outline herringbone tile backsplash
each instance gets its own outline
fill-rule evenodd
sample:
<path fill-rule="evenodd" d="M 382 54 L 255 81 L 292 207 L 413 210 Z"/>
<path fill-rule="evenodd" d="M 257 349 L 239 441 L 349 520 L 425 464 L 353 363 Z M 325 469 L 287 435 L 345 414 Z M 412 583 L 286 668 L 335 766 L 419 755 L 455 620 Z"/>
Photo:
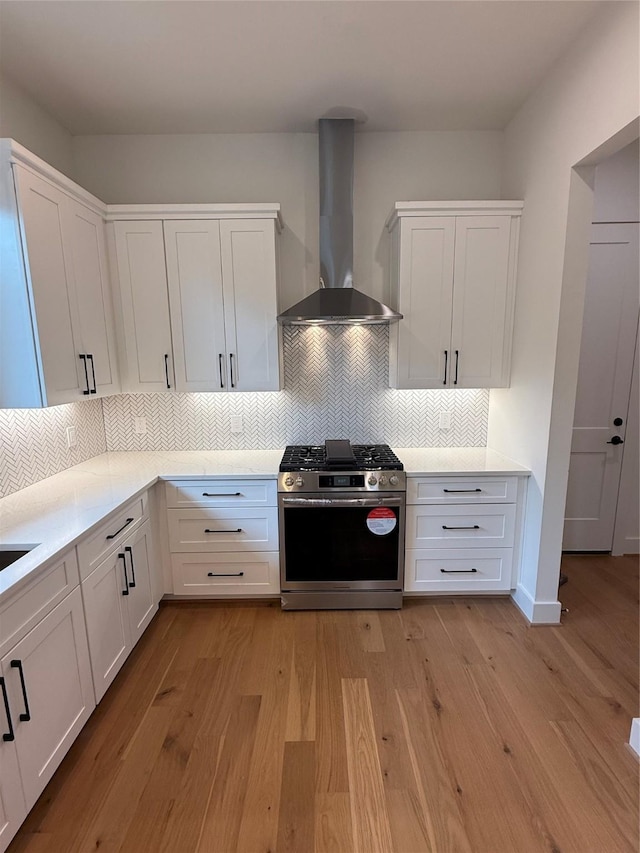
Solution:
<path fill-rule="evenodd" d="M 94 456 L 106 451 L 106 444 L 101 400 L 94 400 L 42 409 L 26 409 L 0 410 L 0 497 L 5 496 Z M 71 449 L 67 448 L 66 431 L 67 426 L 76 426 L 77 445 Z"/>
<path fill-rule="evenodd" d="M 486 442 L 489 390 L 393 391 L 388 387 L 388 331 L 387 327 L 336 326 L 332 327 L 285 327 L 284 332 L 285 383 L 283 392 L 200 394 L 138 394 L 104 398 L 103 403 L 107 448 L 113 451 L 272 448 L 288 444 L 321 443 L 328 438 L 347 438 L 356 443 L 388 443 L 397 447 L 444 446 L 484 446 Z M 451 411 L 451 430 L 438 429 L 439 411 Z M 134 434 L 135 417 L 145 417 L 147 432 L 142 435 Z M 243 432 L 231 433 L 231 416 L 242 417 Z"/>

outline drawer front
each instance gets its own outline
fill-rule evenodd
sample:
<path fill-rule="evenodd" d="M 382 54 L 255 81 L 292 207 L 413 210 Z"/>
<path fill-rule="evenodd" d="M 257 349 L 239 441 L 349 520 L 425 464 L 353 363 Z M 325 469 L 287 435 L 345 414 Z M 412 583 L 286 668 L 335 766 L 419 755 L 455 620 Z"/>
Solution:
<path fill-rule="evenodd" d="M 407 504 L 457 503 L 515 503 L 517 495 L 517 477 L 472 477 L 468 478 L 458 477 L 454 478 L 430 477 L 407 477 Z"/>
<path fill-rule="evenodd" d="M 276 595 L 280 593 L 279 572 L 279 556 L 277 552 L 261 552 L 257 553 L 185 554 L 172 556 L 172 567 L 174 590 L 175 595 L 200 595 L 212 597 L 225 596 L 237 596 Z"/>
<path fill-rule="evenodd" d="M 170 548 L 171 552 L 194 552 L 261 551 L 274 551 L 278 549 L 278 532 L 277 507 L 272 508 L 220 509 L 212 508 L 200 511 L 171 509 L 167 511 Z"/>
<path fill-rule="evenodd" d="M 173 481 L 166 483 L 166 494 L 167 506 L 171 508 L 187 508 L 197 506 L 209 507 L 214 506 L 251 506 L 256 507 L 277 505 L 277 480 L 255 480 L 207 479 L 205 480 Z"/>
<path fill-rule="evenodd" d="M 33 582 L 14 597 L 9 598 L 0 608 L 0 657 L 11 647 L 21 639 L 79 584 L 78 564 L 75 550 L 71 550 L 49 567 L 43 570 Z"/>
<path fill-rule="evenodd" d="M 487 505 L 469 506 L 407 506 L 407 528 L 406 543 L 409 548 L 445 548 L 512 547 L 514 540 L 514 534 L 516 509 L 514 505 Z"/>
<path fill-rule="evenodd" d="M 405 591 L 457 592 L 506 591 L 512 588 L 512 549 L 503 549 L 481 549 L 474 553 L 466 549 L 436 550 L 407 550 L 405 558 Z"/>
<path fill-rule="evenodd" d="M 147 503 L 148 499 L 146 494 L 128 505 L 103 524 L 92 534 L 78 544 L 77 549 L 80 568 L 80 576 L 83 581 L 107 554 L 118 547 L 130 533 L 140 524 L 142 519 L 147 517 L 148 512 Z"/>

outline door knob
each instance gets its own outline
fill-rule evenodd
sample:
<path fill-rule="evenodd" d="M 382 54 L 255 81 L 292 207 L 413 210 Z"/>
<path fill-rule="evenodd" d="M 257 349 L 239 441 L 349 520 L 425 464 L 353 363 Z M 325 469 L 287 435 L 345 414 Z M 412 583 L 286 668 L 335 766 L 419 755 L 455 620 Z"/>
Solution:
<path fill-rule="evenodd" d="M 622 425 L 623 423 L 623 419 L 619 417 L 616 417 L 613 421 L 613 425 L 618 427 Z"/>
<path fill-rule="evenodd" d="M 624 443 L 624 441 L 620 436 L 616 435 L 614 435 L 611 440 L 607 442 L 608 444 L 617 445 Z"/>

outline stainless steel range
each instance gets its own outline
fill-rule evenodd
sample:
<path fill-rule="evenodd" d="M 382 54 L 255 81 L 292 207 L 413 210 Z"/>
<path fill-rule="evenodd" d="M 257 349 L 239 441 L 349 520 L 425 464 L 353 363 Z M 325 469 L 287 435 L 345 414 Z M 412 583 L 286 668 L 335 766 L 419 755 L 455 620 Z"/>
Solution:
<path fill-rule="evenodd" d="M 402 607 L 406 477 L 401 463 L 388 445 L 352 445 L 346 440 L 330 440 L 319 446 L 288 446 L 281 461 L 278 482 L 281 594 L 283 609 L 319 609 L 398 608 Z"/>

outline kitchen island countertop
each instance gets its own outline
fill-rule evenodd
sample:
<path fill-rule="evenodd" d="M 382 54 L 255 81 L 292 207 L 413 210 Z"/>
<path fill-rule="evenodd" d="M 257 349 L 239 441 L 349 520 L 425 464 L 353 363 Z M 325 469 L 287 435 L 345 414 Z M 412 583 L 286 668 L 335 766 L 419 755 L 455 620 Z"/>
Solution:
<path fill-rule="evenodd" d="M 159 479 L 195 479 L 209 476 L 250 479 L 271 479 L 276 478 L 283 448 L 269 450 L 109 452 L 99 455 L 23 489 L 0 500 L 0 548 L 6 550 L 36 546 L 28 554 L 0 572 L 0 599 L 30 582 L 35 571 L 48 565 L 122 506 L 148 489 Z M 394 448 L 408 475 L 451 474 L 506 474 L 529 475 L 528 469 L 493 450 L 468 448 Z"/>

